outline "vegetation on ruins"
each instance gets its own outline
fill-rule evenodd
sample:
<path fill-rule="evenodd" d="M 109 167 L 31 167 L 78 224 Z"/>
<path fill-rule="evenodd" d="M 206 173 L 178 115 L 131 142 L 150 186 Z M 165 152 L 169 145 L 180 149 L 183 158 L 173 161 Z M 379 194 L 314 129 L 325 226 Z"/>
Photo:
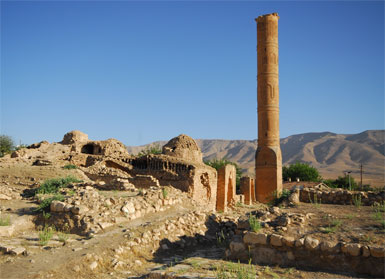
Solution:
<path fill-rule="evenodd" d="M 156 144 L 149 146 L 144 149 L 137 154 L 138 157 L 154 154 L 154 155 L 161 154 L 162 154 L 162 149 L 160 145 L 159 144 Z"/>
<path fill-rule="evenodd" d="M 341 188 L 350 189 L 354 190 L 358 189 L 358 185 L 352 176 L 339 176 L 338 178 L 334 180 L 332 179 L 328 179 L 323 181 L 326 185 L 332 188 Z M 349 182 L 349 178 L 350 180 L 350 185 Z"/>
<path fill-rule="evenodd" d="M 216 268 L 216 278 L 219 279 L 228 279 L 232 278 L 243 279 L 252 279 L 256 278 L 256 271 L 255 267 L 251 264 L 251 259 L 250 259 L 248 264 L 241 264 L 238 260 L 238 263 L 236 263 L 230 262 L 225 265 L 218 265 Z"/>
<path fill-rule="evenodd" d="M 317 169 L 308 164 L 299 162 L 295 162 L 297 163 L 287 166 L 283 166 L 282 168 L 282 172 L 283 180 L 288 182 L 289 178 L 293 181 L 294 181 L 298 178 L 302 181 L 312 181 L 316 182 L 321 181 L 322 178 Z"/>
<path fill-rule="evenodd" d="M 320 198 L 319 200 L 316 193 L 314 193 L 313 198 L 313 200 L 311 197 L 309 192 L 308 196 L 309 194 L 309 200 L 312 205 L 317 208 L 320 208 L 321 202 L 322 202 Z"/>
<path fill-rule="evenodd" d="M 60 194 L 56 194 L 53 196 L 49 197 L 42 200 L 41 201 L 39 205 L 35 210 L 36 211 L 47 211 L 49 208 L 52 202 L 56 200 L 59 201 L 64 201 L 64 196 Z"/>
<path fill-rule="evenodd" d="M 54 232 L 54 229 L 52 227 L 46 226 L 40 231 L 39 232 L 39 241 L 41 246 L 45 246 L 53 236 Z"/>
<path fill-rule="evenodd" d="M 68 164 L 64 166 L 63 165 L 63 169 L 71 170 L 72 169 L 77 169 L 77 166 L 72 164 Z"/>
<path fill-rule="evenodd" d="M 261 228 L 261 224 L 254 215 L 250 215 L 249 219 L 249 223 L 250 227 L 253 232 L 258 232 Z"/>
<path fill-rule="evenodd" d="M 8 216 L 0 216 L 0 226 L 9 226 L 11 224 L 10 217 L 11 216 L 6 215 Z"/>
<path fill-rule="evenodd" d="M 276 206 L 280 204 L 284 201 L 288 199 L 291 193 L 291 191 L 287 189 L 283 189 L 280 193 L 277 193 L 277 191 L 274 191 L 272 195 L 272 199 L 269 203 L 269 205 L 274 206 Z"/>
<path fill-rule="evenodd" d="M 13 151 L 15 147 L 14 144 L 14 143 L 11 137 L 6 135 L 0 135 L 0 157 L 2 157 L 7 154 Z"/>
<path fill-rule="evenodd" d="M 168 195 L 168 190 L 165 188 L 163 188 L 162 191 L 163 198 L 166 199 Z"/>
<path fill-rule="evenodd" d="M 72 176 L 68 176 L 64 178 L 59 178 L 49 179 L 45 181 L 36 189 L 35 194 L 54 194 L 58 192 L 60 188 L 64 188 L 69 186 L 69 184 L 73 183 L 77 183 L 82 182 L 76 178 Z"/>
<path fill-rule="evenodd" d="M 379 203 L 376 203 L 372 206 L 373 210 L 373 218 L 375 221 L 379 222 L 380 226 L 381 229 L 385 231 L 385 201 L 383 201 Z"/>
<path fill-rule="evenodd" d="M 240 180 L 242 176 L 242 169 L 234 162 L 232 162 L 225 158 L 221 158 L 223 159 L 219 159 L 205 160 L 204 161 L 205 164 L 214 168 L 218 171 L 221 168 L 226 165 L 230 164 L 235 166 L 236 170 L 236 188 L 237 190 L 240 189 Z"/>

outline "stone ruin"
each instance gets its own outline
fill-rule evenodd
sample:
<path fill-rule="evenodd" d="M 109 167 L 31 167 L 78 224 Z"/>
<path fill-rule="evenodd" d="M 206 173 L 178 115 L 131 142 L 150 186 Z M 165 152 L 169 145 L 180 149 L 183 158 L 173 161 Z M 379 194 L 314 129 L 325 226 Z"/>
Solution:
<path fill-rule="evenodd" d="M 129 155 L 124 145 L 120 142 L 114 139 L 109 139 L 105 141 L 89 141 L 87 135 L 78 131 L 72 131 L 65 135 L 61 144 L 71 145 L 71 152 L 68 158 L 69 162 L 80 167 L 81 169 L 91 180 L 99 182 L 101 187 L 107 189 L 114 189 L 127 190 L 131 188 L 148 188 L 151 186 L 171 186 L 189 194 L 191 198 L 201 204 L 207 205 L 211 209 L 215 211 L 217 190 L 217 175 L 216 170 L 204 164 L 202 158 L 202 154 L 199 147 L 193 139 L 186 135 L 181 135 L 170 140 L 163 148 L 162 154 L 152 154 L 139 157 L 131 155 Z"/>
<path fill-rule="evenodd" d="M 203 162 L 201 150 L 195 141 L 190 137 L 183 134 L 171 139 L 168 143 L 163 146 L 161 154 L 152 154 L 141 156 L 130 155 L 123 143 L 115 139 L 96 141 L 90 140 L 87 134 L 80 131 L 72 131 L 65 134 L 62 141 L 58 143 L 49 143 L 45 141 L 33 144 L 28 147 L 14 152 L 10 157 L 25 161 L 32 161 L 34 165 L 42 166 L 55 164 L 60 165 L 72 164 L 78 167 L 86 177 L 97 184 L 99 188 L 107 190 L 125 190 L 146 189 L 151 187 L 170 186 L 187 193 L 191 199 L 210 210 L 227 211 L 227 207 L 233 207 L 238 202 L 246 202 L 250 205 L 255 199 L 254 181 L 250 178 L 245 178 L 249 183 L 248 192 L 242 187 L 240 195 L 236 195 L 236 170 L 234 166 L 228 165 L 217 171 Z"/>

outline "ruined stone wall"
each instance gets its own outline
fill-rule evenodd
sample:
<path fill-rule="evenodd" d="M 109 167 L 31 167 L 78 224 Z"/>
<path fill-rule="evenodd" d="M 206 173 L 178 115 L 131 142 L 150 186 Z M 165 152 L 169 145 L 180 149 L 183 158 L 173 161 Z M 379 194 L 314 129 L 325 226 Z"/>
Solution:
<path fill-rule="evenodd" d="M 384 202 L 385 198 L 385 190 L 377 193 L 370 191 L 366 192 L 354 191 L 349 191 L 345 189 L 337 188 L 331 188 L 327 190 L 323 189 L 323 190 L 305 187 L 298 192 L 300 192 L 299 197 L 299 201 L 308 203 L 312 202 L 332 204 L 344 204 L 348 205 L 351 204 L 355 204 L 355 202 L 361 202 L 362 205 L 370 206 L 377 202 L 377 203 Z"/>
<path fill-rule="evenodd" d="M 228 164 L 218 170 L 218 176 L 217 193 L 216 210 L 226 212 L 228 206 L 235 203 L 236 199 L 236 170 L 234 165 Z"/>
<path fill-rule="evenodd" d="M 235 236 L 230 244 L 230 248 L 226 253 L 230 259 L 241 260 L 247 262 L 250 258 L 254 264 L 264 264 L 296 267 L 318 269 L 335 272 L 345 272 L 363 274 L 384 278 L 384 264 L 385 248 L 383 247 L 362 245 L 358 243 L 353 243 L 322 241 L 312 237 L 308 236 L 297 238 L 275 234 L 270 234 L 250 232 L 246 232 L 243 236 L 239 235 Z"/>
<path fill-rule="evenodd" d="M 150 175 L 157 179 L 161 185 L 169 185 L 190 194 L 193 199 L 202 204 L 207 205 L 209 209 L 215 210 L 216 203 L 217 183 L 217 177 L 216 170 L 202 163 L 193 162 L 164 155 L 149 155 L 138 158 L 132 158 L 122 159 L 126 163 L 132 165 L 132 171 L 129 173 L 134 177 L 138 175 Z"/>
<path fill-rule="evenodd" d="M 255 200 L 255 193 L 253 181 L 250 177 L 242 177 L 240 181 L 240 193 L 244 195 L 244 204 L 249 205 L 251 205 Z"/>

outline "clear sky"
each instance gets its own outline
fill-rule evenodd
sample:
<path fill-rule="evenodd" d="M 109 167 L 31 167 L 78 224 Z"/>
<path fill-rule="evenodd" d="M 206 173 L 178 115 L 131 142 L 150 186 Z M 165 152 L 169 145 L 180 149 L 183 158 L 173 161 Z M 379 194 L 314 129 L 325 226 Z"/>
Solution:
<path fill-rule="evenodd" d="M 196 2 L 131 2 L 71 1 L 65 2 L 1 1 L 1 92 L 0 133 L 12 136 L 16 141 L 28 144 L 42 140 L 60 141 L 65 133 L 71 130 L 81 130 L 95 140 L 116 138 L 128 145 L 139 145 L 158 140 L 167 140 L 184 132 L 194 138 L 217 139 L 253 139 L 257 138 L 256 119 L 256 25 L 254 18 L 260 15 L 273 12 L 279 12 L 280 114 L 280 132 L 282 137 L 300 133 L 329 131 L 337 133 L 355 133 L 370 129 L 384 129 L 384 1 L 270 2 L 255 1 L 213 2 L 200 1 Z"/>

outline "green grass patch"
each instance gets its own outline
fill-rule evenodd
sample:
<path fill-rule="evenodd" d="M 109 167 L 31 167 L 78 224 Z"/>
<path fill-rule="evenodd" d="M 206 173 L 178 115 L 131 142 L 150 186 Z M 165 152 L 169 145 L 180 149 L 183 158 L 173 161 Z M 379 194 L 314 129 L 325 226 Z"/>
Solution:
<path fill-rule="evenodd" d="M 0 216 L 0 226 L 7 226 L 11 225 L 10 216 L 6 215 L 7 216 Z"/>
<path fill-rule="evenodd" d="M 54 228 L 47 226 L 46 226 L 40 231 L 39 232 L 39 242 L 41 246 L 43 246 L 47 245 L 49 241 L 53 236 L 55 231 Z"/>
<path fill-rule="evenodd" d="M 250 227 L 253 232 L 258 232 L 261 228 L 261 224 L 254 215 L 250 215 L 249 220 Z"/>
<path fill-rule="evenodd" d="M 162 191 L 163 198 L 166 199 L 168 195 L 168 190 L 165 188 L 163 188 Z"/>
<path fill-rule="evenodd" d="M 48 211 L 52 202 L 52 201 L 56 200 L 60 201 L 64 201 L 64 196 L 60 194 L 57 194 L 51 197 L 47 198 L 46 198 L 41 201 L 39 205 L 34 211 L 38 211 L 39 212 L 43 211 L 44 212 Z"/>
<path fill-rule="evenodd" d="M 83 181 L 77 179 L 77 178 L 70 176 L 68 176 L 64 178 L 56 178 L 45 180 L 35 191 L 35 195 L 38 194 L 53 194 L 58 192 L 60 188 L 64 188 L 69 186 L 72 183 L 78 183 Z"/>
<path fill-rule="evenodd" d="M 63 169 L 70 170 L 79 168 L 75 165 L 71 164 L 66 164 L 68 165 L 63 166 Z"/>

